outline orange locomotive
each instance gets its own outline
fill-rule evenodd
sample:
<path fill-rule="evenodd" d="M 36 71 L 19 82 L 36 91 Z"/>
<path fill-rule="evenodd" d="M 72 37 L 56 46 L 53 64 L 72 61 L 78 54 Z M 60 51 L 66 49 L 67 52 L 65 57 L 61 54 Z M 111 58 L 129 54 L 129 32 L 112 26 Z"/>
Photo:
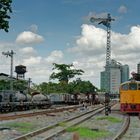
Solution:
<path fill-rule="evenodd" d="M 120 89 L 120 107 L 122 112 L 133 113 L 140 113 L 140 81 L 132 80 L 130 81 L 128 81 L 121 84 Z"/>

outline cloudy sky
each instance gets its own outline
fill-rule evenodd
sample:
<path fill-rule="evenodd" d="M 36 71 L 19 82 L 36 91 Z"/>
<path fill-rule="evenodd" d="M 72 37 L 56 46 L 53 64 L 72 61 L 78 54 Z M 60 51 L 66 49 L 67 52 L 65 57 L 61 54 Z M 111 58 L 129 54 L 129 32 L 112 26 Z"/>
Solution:
<path fill-rule="evenodd" d="M 13 50 L 15 52 L 14 57 L 14 66 L 21 64 L 27 66 L 26 79 L 31 78 L 34 83 L 48 82 L 49 77 L 52 72 L 52 63 L 62 63 L 69 64 L 73 63 L 75 68 L 84 70 L 85 72 L 81 77 L 82 80 L 90 80 L 95 86 L 100 87 L 100 72 L 104 70 L 105 63 L 106 41 L 106 29 L 103 25 L 99 25 L 96 23 L 90 23 L 89 20 L 91 16 L 100 17 L 106 17 L 107 13 L 110 13 L 115 20 L 112 24 L 111 53 L 111 57 L 116 60 L 123 64 L 128 64 L 130 68 L 130 72 L 136 71 L 136 66 L 140 61 L 140 25 L 139 10 L 140 0 L 21 0 L 13 0 L 12 6 L 13 12 L 11 15 L 10 24 L 10 28 L 8 33 L 5 33 L 2 29 L 0 32 L 0 73 L 10 73 L 10 58 L 7 58 L 1 53 Z"/>

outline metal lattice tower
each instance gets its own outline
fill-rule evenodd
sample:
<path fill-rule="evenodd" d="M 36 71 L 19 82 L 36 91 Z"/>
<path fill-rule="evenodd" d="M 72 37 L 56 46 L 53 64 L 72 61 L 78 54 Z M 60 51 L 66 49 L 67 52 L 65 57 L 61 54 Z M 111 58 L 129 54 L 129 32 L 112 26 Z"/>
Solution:
<path fill-rule="evenodd" d="M 106 56 L 106 70 L 108 68 L 110 64 L 111 50 L 111 21 L 114 21 L 114 19 L 112 19 L 110 13 L 109 15 L 108 13 L 107 18 L 99 18 L 91 17 L 90 20 L 92 23 L 97 22 L 99 23 L 97 24 L 102 24 L 107 27 L 107 41 Z"/>
<path fill-rule="evenodd" d="M 108 13 L 107 18 L 99 18 L 91 17 L 90 20 L 92 23 L 97 22 L 99 23 L 97 24 L 103 24 L 106 28 L 107 26 L 107 39 L 106 54 L 106 64 L 105 68 L 106 74 L 106 86 L 107 84 L 106 88 L 106 92 L 110 92 L 110 69 L 111 55 L 111 21 L 112 21 L 116 20 L 110 17 L 112 16 L 109 14 Z"/>

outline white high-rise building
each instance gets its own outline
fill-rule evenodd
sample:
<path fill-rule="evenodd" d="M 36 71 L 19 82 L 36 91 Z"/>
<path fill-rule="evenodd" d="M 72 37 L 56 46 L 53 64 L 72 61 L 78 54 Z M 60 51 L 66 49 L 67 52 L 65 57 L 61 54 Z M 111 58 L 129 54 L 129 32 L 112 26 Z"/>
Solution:
<path fill-rule="evenodd" d="M 129 66 L 127 65 L 123 65 L 120 63 L 114 60 L 111 60 L 110 64 L 109 73 L 110 79 L 109 77 L 110 81 L 108 83 L 106 80 L 107 78 L 106 71 L 101 72 L 101 90 L 108 91 L 110 91 L 110 93 L 115 94 L 119 94 L 119 89 L 121 82 L 127 81 L 129 78 Z"/>
<path fill-rule="evenodd" d="M 115 93 L 118 94 L 119 92 L 119 88 L 121 81 L 121 64 L 114 60 L 111 60 L 110 67 L 110 93 L 115 94 Z"/>

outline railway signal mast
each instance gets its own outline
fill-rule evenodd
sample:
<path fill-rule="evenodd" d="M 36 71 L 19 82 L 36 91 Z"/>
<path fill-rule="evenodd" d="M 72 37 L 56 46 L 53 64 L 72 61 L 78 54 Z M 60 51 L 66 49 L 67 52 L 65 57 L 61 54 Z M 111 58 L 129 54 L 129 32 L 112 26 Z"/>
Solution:
<path fill-rule="evenodd" d="M 11 57 L 11 62 L 10 75 L 10 90 L 14 91 L 13 90 L 13 55 L 15 54 L 13 50 L 12 49 L 10 53 L 9 51 L 7 52 L 3 52 L 1 53 L 7 57 L 9 57 L 7 56 Z"/>
<path fill-rule="evenodd" d="M 106 54 L 106 64 L 105 68 L 107 76 L 108 90 L 107 92 L 110 92 L 110 64 L 111 50 L 111 21 L 112 21 L 116 20 L 110 17 L 112 16 L 108 13 L 107 18 L 99 18 L 91 17 L 90 20 L 92 23 L 97 22 L 99 23 L 97 24 L 103 24 L 106 28 L 107 26 L 107 39 Z"/>
<path fill-rule="evenodd" d="M 97 24 L 103 24 L 106 28 L 107 26 L 107 39 L 106 54 L 106 64 L 105 68 L 106 74 L 106 82 L 107 86 L 106 87 L 106 92 L 108 93 L 105 93 L 105 115 L 108 115 L 111 110 L 110 111 L 109 101 L 110 85 L 110 70 L 111 54 L 111 21 L 112 21 L 116 20 L 110 17 L 112 16 L 109 14 L 108 13 L 107 18 L 99 18 L 91 17 L 90 20 L 92 23 L 97 22 L 99 23 Z"/>

